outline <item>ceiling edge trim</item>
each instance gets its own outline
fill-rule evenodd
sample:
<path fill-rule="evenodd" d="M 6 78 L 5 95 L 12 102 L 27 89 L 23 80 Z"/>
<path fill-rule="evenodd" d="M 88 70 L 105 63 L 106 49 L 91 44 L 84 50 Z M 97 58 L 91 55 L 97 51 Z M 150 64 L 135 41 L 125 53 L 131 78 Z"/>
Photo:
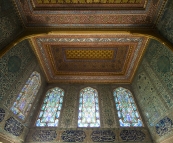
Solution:
<path fill-rule="evenodd" d="M 31 40 L 33 38 L 40 36 L 45 36 L 50 35 L 48 36 L 55 35 L 113 35 L 111 34 L 120 35 L 125 35 L 142 36 L 150 39 L 154 39 L 158 41 L 169 48 L 169 49 L 173 51 L 173 44 L 171 43 L 165 38 L 159 34 L 153 32 L 148 34 L 141 32 L 125 31 L 51 31 L 49 32 L 39 32 L 34 34 L 30 34 L 24 33 L 22 34 L 10 44 L 2 50 L 0 52 L 0 58 L 4 55 L 13 47 L 24 40 Z"/>

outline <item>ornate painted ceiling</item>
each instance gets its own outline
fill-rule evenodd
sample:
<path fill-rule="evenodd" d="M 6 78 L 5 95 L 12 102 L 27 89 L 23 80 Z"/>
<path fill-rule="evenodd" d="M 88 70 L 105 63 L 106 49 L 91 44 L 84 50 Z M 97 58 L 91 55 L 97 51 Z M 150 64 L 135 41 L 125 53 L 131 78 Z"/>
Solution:
<path fill-rule="evenodd" d="M 163 9 L 165 4 L 165 0 L 79 0 L 21 0 L 15 0 L 23 21 L 26 27 L 36 27 L 59 28 L 113 28 L 118 29 L 123 28 L 152 28 L 156 24 L 159 17 Z"/>
<path fill-rule="evenodd" d="M 131 34 L 59 34 L 61 35 L 56 34 L 54 35 L 45 35 L 37 36 L 32 39 L 33 46 L 42 67 L 44 71 L 49 82 L 90 82 L 109 83 L 113 83 L 117 82 L 122 83 L 127 83 L 131 82 L 131 80 L 140 60 L 148 40 L 145 36 L 135 36 Z"/>
<path fill-rule="evenodd" d="M 83 34 L 79 32 L 78 34 L 57 34 L 53 35 L 49 34 L 32 37 L 33 46 L 43 69 L 46 75 L 48 82 L 80 82 L 117 83 L 115 82 L 123 83 L 127 83 L 131 82 L 148 40 L 145 36 L 136 36 L 132 34 L 96 34 L 91 33 L 87 34 Z M 113 28 L 114 30 L 119 29 L 131 29 L 150 29 L 154 28 L 167 0 L 14 0 L 17 6 L 23 22 L 27 30 L 33 31 L 39 29 L 45 31 L 64 29 L 91 29 L 89 28 L 98 29 Z"/>
<path fill-rule="evenodd" d="M 50 9 L 50 10 L 54 8 L 55 9 L 65 8 L 68 9 L 80 9 L 87 8 L 94 9 L 98 8 L 107 9 L 105 8 L 112 9 L 144 9 L 148 0 L 31 0 L 32 7 L 35 9 L 41 9 L 45 8 Z"/>

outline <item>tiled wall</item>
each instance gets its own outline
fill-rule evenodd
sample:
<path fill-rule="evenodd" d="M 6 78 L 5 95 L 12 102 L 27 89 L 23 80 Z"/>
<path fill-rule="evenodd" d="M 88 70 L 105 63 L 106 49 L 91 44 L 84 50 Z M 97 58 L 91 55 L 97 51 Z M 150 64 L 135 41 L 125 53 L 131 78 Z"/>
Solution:
<path fill-rule="evenodd" d="M 146 52 L 133 81 L 132 86 L 138 103 L 141 109 L 152 136 L 155 141 L 159 142 L 163 141 L 173 135 L 173 113 L 172 115 L 173 109 L 173 52 L 165 46 L 159 42 L 155 40 L 150 40 Z"/>
<path fill-rule="evenodd" d="M 13 40 L 20 34 L 23 30 L 22 22 L 21 22 L 15 6 L 13 0 L 0 0 L 0 46 L 1 44 L 0 49 L 1 50 Z"/>
<path fill-rule="evenodd" d="M 13 47 L 2 57 L 0 59 L 0 112 L 0 135 L 9 136 L 5 138 L 11 138 L 11 140 L 18 142 L 23 142 L 28 131 L 28 127 L 30 126 L 31 120 L 33 116 L 33 113 L 36 107 L 39 100 L 39 98 L 43 91 L 46 83 L 43 75 L 38 65 L 37 59 L 36 58 L 33 52 L 29 41 L 28 40 L 24 40 Z M 41 74 L 41 78 L 42 84 L 39 92 L 38 93 L 32 108 L 29 115 L 24 122 L 21 120 L 11 112 L 10 109 L 27 80 L 33 71 L 37 71 Z"/>
<path fill-rule="evenodd" d="M 173 43 L 173 39 L 172 41 L 173 37 L 173 1 L 171 0 L 167 0 L 167 3 L 165 7 L 164 12 L 163 12 L 159 21 L 157 25 L 157 27 L 160 33 L 171 42 Z"/>
<path fill-rule="evenodd" d="M 91 84 L 50 84 L 45 90 L 45 92 L 50 89 L 54 87 L 58 87 L 64 90 L 65 92 L 63 106 L 60 116 L 60 119 L 58 127 L 36 127 L 35 124 L 37 117 L 45 95 L 44 95 L 40 101 L 38 110 L 33 121 L 33 125 L 27 137 L 26 141 L 27 143 L 42 142 L 86 142 L 122 142 L 126 141 L 127 142 L 136 142 L 138 143 L 142 141 L 144 143 L 150 143 L 152 142 L 148 131 L 144 123 L 144 127 L 133 128 L 120 128 L 118 120 L 117 112 L 115 108 L 115 103 L 113 95 L 113 90 L 119 87 L 123 87 L 130 90 L 133 95 L 133 92 L 130 85 L 116 85 L 118 84 L 113 85 L 107 84 L 109 85 Z M 80 90 L 87 87 L 95 88 L 98 92 L 99 101 L 100 115 L 101 126 L 98 128 L 81 128 L 77 126 L 78 118 L 79 98 L 79 94 Z"/>

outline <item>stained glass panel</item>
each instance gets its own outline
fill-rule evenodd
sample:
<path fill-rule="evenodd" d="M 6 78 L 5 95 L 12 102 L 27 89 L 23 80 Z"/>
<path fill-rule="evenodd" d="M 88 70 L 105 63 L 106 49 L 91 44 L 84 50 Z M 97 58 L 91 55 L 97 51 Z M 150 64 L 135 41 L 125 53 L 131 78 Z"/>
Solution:
<path fill-rule="evenodd" d="M 51 127 L 50 126 L 54 127 L 58 126 L 59 119 L 62 106 L 64 94 L 64 91 L 61 89 L 57 87 L 56 87 L 52 89 L 51 89 L 46 93 L 46 97 L 45 98 L 39 114 L 38 118 L 36 122 L 36 126 L 44 127 L 47 126 Z"/>
<path fill-rule="evenodd" d="M 39 89 L 41 84 L 41 80 L 40 75 L 38 72 L 34 71 L 29 78 L 21 91 L 18 96 L 16 100 L 11 108 L 11 111 L 15 114 L 21 119 L 24 120 L 28 114 L 31 108 L 32 104 L 33 103 Z"/>
<path fill-rule="evenodd" d="M 120 87 L 116 89 L 115 88 L 113 95 L 114 93 L 114 98 L 116 106 L 116 107 L 118 114 L 120 126 L 125 127 L 139 127 L 143 126 L 141 119 L 137 110 L 137 109 L 136 105 L 132 96 L 132 93 L 128 90 L 124 88 Z"/>
<path fill-rule="evenodd" d="M 97 91 L 95 89 L 89 87 L 82 89 L 80 93 L 79 106 L 78 123 L 78 127 L 99 127 L 100 125 L 100 119 L 99 110 L 98 95 Z"/>

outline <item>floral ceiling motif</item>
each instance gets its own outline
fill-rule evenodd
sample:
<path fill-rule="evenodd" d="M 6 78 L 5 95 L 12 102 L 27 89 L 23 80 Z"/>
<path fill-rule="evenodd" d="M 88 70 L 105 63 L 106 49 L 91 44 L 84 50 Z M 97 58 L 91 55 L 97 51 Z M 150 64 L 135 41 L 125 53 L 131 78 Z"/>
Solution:
<path fill-rule="evenodd" d="M 49 35 L 37 36 L 32 38 L 33 46 L 49 82 L 95 82 L 108 83 L 121 82 L 123 83 L 130 82 L 140 60 L 148 40 L 146 37 L 138 36 L 133 36 L 129 34 L 125 35 L 112 35 L 82 34 L 84 35 L 79 34 L 67 35 L 69 34 L 59 35 Z"/>
<path fill-rule="evenodd" d="M 37 0 L 15 0 L 17 5 L 23 21 L 26 27 L 38 27 L 61 28 L 119 28 L 152 28 L 156 22 L 162 11 L 165 4 L 164 0 L 136 0 L 136 2 L 133 0 L 127 3 L 127 0 L 120 4 L 117 4 L 116 1 L 109 0 L 108 3 L 104 3 L 104 1 L 99 3 L 89 3 L 90 0 L 85 1 L 83 4 L 79 3 L 75 3 L 75 0 L 63 0 L 63 3 L 59 3 L 62 1 L 53 1 L 47 0 L 48 4 L 43 0 L 38 2 Z M 99 1 L 100 0 L 95 0 L 92 2 Z M 65 2 L 68 3 L 69 4 L 65 4 Z"/>

